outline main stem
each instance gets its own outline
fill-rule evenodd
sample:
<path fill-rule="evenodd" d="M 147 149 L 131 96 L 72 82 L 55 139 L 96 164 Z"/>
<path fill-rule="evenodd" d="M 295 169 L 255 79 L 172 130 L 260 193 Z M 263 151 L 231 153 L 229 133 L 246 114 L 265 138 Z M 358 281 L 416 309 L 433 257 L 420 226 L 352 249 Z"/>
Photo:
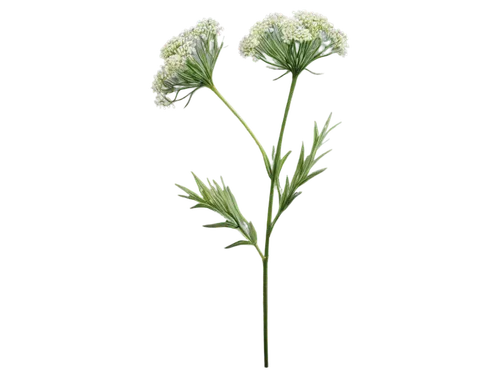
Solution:
<path fill-rule="evenodd" d="M 293 76 L 288 98 L 282 123 L 272 169 L 271 182 L 268 208 L 266 232 L 265 252 L 263 260 L 263 310 L 264 332 L 264 362 L 266 369 L 268 366 L 268 269 L 269 245 L 272 228 L 273 203 L 276 181 L 279 177 L 277 173 L 276 174 L 278 164 L 280 160 L 282 142 L 286 123 L 292 99 L 298 76 L 298 75 L 293 74 Z"/>
<path fill-rule="evenodd" d="M 267 258 L 263 258 L 263 313 L 264 335 L 264 363 L 266 369 L 268 366 L 268 326 L 267 328 L 268 322 L 268 313 L 267 315 L 268 307 L 268 295 L 267 291 L 268 281 L 268 263 Z"/>

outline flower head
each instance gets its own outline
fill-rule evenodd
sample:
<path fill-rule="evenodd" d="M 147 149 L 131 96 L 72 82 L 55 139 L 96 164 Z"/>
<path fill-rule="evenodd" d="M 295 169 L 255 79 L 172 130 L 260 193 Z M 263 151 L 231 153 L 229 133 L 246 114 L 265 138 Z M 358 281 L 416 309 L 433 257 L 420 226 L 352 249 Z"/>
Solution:
<path fill-rule="evenodd" d="M 297 74 L 306 69 L 309 64 L 319 58 L 325 57 L 335 53 L 345 57 L 347 46 L 347 36 L 333 27 L 324 16 L 314 13 L 302 11 L 294 13 L 293 19 L 280 14 L 272 14 L 252 27 L 248 36 L 244 37 L 240 44 L 240 53 L 245 57 L 252 57 L 255 61 L 260 60 L 268 64 L 269 68 L 290 72 Z"/>
<path fill-rule="evenodd" d="M 222 29 L 214 19 L 206 19 L 201 21 L 194 27 L 185 31 L 168 41 L 163 47 L 160 55 L 164 60 L 164 64 L 155 76 L 152 87 L 157 96 L 155 101 L 158 106 L 167 107 L 187 97 L 191 98 L 195 91 L 202 87 L 213 85 L 212 78 L 213 70 L 223 43 L 219 43 L 217 38 Z M 182 90 L 190 91 L 186 95 L 179 97 Z M 170 93 L 174 97 L 169 97 Z"/>

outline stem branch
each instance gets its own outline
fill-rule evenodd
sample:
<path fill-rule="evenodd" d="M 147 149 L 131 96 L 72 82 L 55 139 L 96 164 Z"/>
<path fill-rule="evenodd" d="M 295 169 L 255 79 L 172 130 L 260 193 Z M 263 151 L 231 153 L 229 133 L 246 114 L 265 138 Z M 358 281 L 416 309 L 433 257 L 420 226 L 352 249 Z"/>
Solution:
<path fill-rule="evenodd" d="M 209 88 L 219 97 L 239 120 L 243 125 L 254 140 L 257 145 L 259 148 L 264 159 L 264 162 L 269 175 L 270 173 L 270 163 L 267 155 L 264 149 L 254 134 L 245 122 L 232 106 L 225 99 L 216 88 L 215 86 L 210 86 Z"/>

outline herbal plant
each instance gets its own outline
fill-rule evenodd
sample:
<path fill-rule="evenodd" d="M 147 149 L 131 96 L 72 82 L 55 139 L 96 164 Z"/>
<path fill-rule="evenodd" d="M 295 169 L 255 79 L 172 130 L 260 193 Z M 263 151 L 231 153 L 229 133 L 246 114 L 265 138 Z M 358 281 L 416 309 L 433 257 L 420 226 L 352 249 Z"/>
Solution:
<path fill-rule="evenodd" d="M 326 168 L 313 170 L 317 162 L 330 151 L 318 153 L 330 131 L 338 125 L 330 126 L 331 113 L 321 131 L 315 122 L 311 151 L 306 155 L 303 143 L 293 177 L 285 177 L 284 184 L 280 178 L 280 173 L 291 151 L 282 156 L 282 144 L 289 111 L 297 81 L 303 71 L 312 73 L 307 67 L 316 60 L 335 54 L 345 56 L 348 45 L 346 35 L 333 27 L 323 15 L 303 11 L 294 13 L 293 19 L 280 14 L 271 14 L 251 28 L 249 35 L 244 37 L 240 44 L 240 52 L 243 57 L 250 57 L 255 61 L 263 61 L 269 68 L 283 72 L 276 80 L 291 74 L 291 84 L 277 143 L 272 149 L 271 159 L 247 124 L 216 88 L 213 81 L 213 72 L 223 44 L 218 38 L 222 29 L 218 23 L 211 19 L 202 20 L 194 27 L 185 31 L 165 44 L 161 51 L 164 64 L 155 77 L 152 90 L 156 93 L 156 105 L 163 107 L 171 107 L 175 103 L 187 99 L 186 107 L 197 90 L 206 87 L 215 93 L 243 125 L 261 152 L 270 183 L 264 251 L 259 248 L 256 229 L 251 221 L 247 221 L 240 211 L 234 195 L 221 178 L 221 183 L 208 180 L 208 185 L 193 174 L 199 193 L 180 185 L 176 185 L 186 193 L 179 196 L 197 202 L 192 208 L 205 208 L 220 214 L 226 221 L 205 225 L 208 228 L 231 228 L 240 232 L 243 239 L 229 245 L 225 248 L 247 245 L 253 246 L 262 260 L 263 268 L 263 300 L 264 364 L 268 368 L 268 266 L 270 251 L 270 238 L 276 223 L 283 213 L 301 193 L 298 189 L 308 181 L 323 172 Z M 275 199 L 277 192 L 277 209 L 274 213 Z"/>

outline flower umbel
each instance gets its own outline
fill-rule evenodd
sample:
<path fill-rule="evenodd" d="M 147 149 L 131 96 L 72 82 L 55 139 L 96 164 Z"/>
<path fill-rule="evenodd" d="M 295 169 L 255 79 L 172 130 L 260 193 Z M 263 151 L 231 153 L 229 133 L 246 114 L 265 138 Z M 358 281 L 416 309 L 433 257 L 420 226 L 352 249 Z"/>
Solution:
<path fill-rule="evenodd" d="M 293 19 L 280 14 L 272 14 L 252 27 L 249 34 L 240 42 L 240 53 L 245 57 L 252 57 L 255 61 L 260 60 L 266 63 L 270 68 L 290 72 L 296 75 L 305 70 L 310 63 L 320 58 L 335 54 L 345 57 L 347 46 L 347 36 L 342 32 L 334 28 L 332 24 L 328 22 L 327 18 L 319 14 L 303 11 L 295 12 Z"/>
<path fill-rule="evenodd" d="M 154 78 L 152 89 L 157 94 L 155 103 L 159 106 L 166 107 L 189 96 L 188 105 L 194 92 L 203 87 L 213 87 L 212 76 L 214 67 L 223 44 L 218 42 L 218 36 L 222 28 L 214 19 L 206 19 L 201 21 L 194 27 L 185 31 L 165 44 L 161 51 L 161 56 L 164 60 L 164 64 Z M 179 94 L 185 90 L 190 91 L 185 95 Z"/>

